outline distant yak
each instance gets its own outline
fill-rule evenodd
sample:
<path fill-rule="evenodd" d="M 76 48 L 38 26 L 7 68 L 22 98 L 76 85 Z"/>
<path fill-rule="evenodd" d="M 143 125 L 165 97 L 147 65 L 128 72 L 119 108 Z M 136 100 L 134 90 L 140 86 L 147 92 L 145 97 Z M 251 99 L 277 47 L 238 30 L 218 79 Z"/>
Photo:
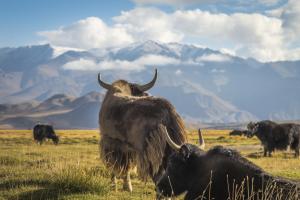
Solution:
<path fill-rule="evenodd" d="M 37 143 L 41 145 L 46 139 L 52 139 L 52 140 L 54 144 L 58 144 L 59 140 L 59 138 L 55 133 L 53 127 L 51 125 L 43 124 L 38 124 L 34 126 L 33 131 L 33 135 L 34 139 Z"/>
<path fill-rule="evenodd" d="M 268 120 L 264 120 L 256 123 L 251 122 L 248 124 L 248 128 L 249 132 L 248 137 L 252 137 L 255 135 L 261 142 L 264 148 L 264 156 L 271 156 L 271 153 L 275 150 L 285 150 L 289 147 L 291 149 L 295 151 L 295 157 L 299 157 L 300 141 L 300 125 L 291 123 L 288 123 L 278 124 L 272 121 Z"/>
<path fill-rule="evenodd" d="M 282 178 L 272 176 L 257 166 L 240 155 L 237 151 L 219 146 L 214 147 L 207 151 L 202 150 L 197 146 L 187 143 L 178 145 L 169 137 L 167 129 L 162 125 L 161 128 L 165 134 L 168 143 L 173 148 L 174 152 L 168 159 L 167 167 L 165 171 L 155 184 L 158 198 L 173 197 L 185 193 L 185 200 L 208 199 L 220 200 L 237 199 L 249 199 L 253 200 L 270 199 L 282 200 L 291 199 L 295 200 L 300 198 L 299 193 L 299 182 L 289 180 Z"/>
<path fill-rule="evenodd" d="M 230 132 L 229 135 L 232 136 L 248 136 L 250 132 L 249 130 L 234 130 Z"/>

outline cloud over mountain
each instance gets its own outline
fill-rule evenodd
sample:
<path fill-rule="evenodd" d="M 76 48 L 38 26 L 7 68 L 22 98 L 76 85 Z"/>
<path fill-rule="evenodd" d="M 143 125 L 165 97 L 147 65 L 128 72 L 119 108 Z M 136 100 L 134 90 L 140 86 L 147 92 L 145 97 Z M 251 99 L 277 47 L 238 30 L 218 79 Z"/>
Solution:
<path fill-rule="evenodd" d="M 295 0 L 290 0 L 276 11 L 262 12 L 251 12 L 253 13 L 239 12 L 227 13 L 219 11 L 215 12 L 198 9 L 190 9 L 176 10 L 168 12 L 155 7 L 137 7 L 131 10 L 123 11 L 119 15 L 112 18 L 113 23 L 108 25 L 102 19 L 95 17 L 91 17 L 80 20 L 70 25 L 66 25 L 61 27 L 56 30 L 42 31 L 38 33 L 53 45 L 82 49 L 101 48 L 125 46 L 133 42 L 140 42 L 151 40 L 168 43 L 169 42 L 183 42 L 194 43 L 210 47 L 216 49 L 226 49 L 236 55 L 242 57 L 252 57 L 261 61 L 295 60 L 300 59 L 299 37 L 300 31 L 300 3 Z M 271 0 L 265 0 L 261 1 L 250 1 L 262 4 L 272 4 L 278 2 Z M 158 3 L 155 1 L 135 1 L 138 3 Z M 188 1 L 188 3 L 209 3 L 206 1 Z M 245 6 L 242 1 L 238 1 L 237 5 Z M 184 2 L 183 1 L 172 1 L 175 4 Z M 162 3 L 172 3 L 170 1 L 166 1 Z M 218 2 L 225 3 L 225 1 L 213 1 Z"/>

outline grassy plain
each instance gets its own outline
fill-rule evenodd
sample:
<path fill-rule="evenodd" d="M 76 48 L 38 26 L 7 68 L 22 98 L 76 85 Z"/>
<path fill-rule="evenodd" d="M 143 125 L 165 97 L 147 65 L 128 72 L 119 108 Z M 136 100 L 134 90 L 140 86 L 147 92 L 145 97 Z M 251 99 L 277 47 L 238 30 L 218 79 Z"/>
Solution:
<path fill-rule="evenodd" d="M 60 137 L 60 144 L 55 147 L 50 140 L 41 146 L 37 145 L 33 140 L 31 130 L 0 130 L 0 199 L 19 200 L 31 199 L 36 200 L 53 199 L 87 199 L 91 200 L 96 199 L 155 199 L 154 185 L 150 181 L 145 183 L 140 181 L 137 177 L 133 177 L 133 186 L 134 190 L 132 194 L 121 190 L 121 181 L 119 184 L 119 189 L 116 193 L 110 186 L 110 174 L 100 161 L 98 148 L 99 134 L 99 130 L 58 130 L 57 133 Z M 236 136 L 228 136 L 229 130 L 203 130 L 203 134 L 205 139 L 207 148 L 217 145 L 222 145 L 237 149 L 246 157 L 272 174 L 282 176 L 293 179 L 300 179 L 300 159 L 293 159 L 293 152 L 276 152 L 272 158 L 263 158 L 260 143 L 256 138 L 249 139 L 244 137 Z M 189 143 L 197 143 L 198 137 L 196 131 L 190 131 L 188 135 Z"/>

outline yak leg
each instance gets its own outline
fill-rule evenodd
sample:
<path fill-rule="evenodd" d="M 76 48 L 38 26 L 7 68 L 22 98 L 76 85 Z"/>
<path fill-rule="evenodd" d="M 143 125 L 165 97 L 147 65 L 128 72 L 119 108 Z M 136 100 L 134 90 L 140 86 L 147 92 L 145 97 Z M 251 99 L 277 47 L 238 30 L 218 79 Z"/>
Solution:
<path fill-rule="evenodd" d="M 123 178 L 123 189 L 127 191 L 132 192 L 132 186 L 130 176 L 130 172 L 131 171 L 127 170 Z"/>
<path fill-rule="evenodd" d="M 300 155 L 299 147 L 295 149 L 295 158 L 300 158 L 299 154 Z"/>
<path fill-rule="evenodd" d="M 130 175 L 129 171 L 126 171 L 125 175 L 123 177 L 123 190 L 125 190 L 131 192 L 132 192 L 132 186 L 131 182 Z M 112 188 L 117 192 L 118 188 L 117 187 L 117 175 L 113 172 L 112 171 L 111 180 L 112 184 Z"/>
<path fill-rule="evenodd" d="M 268 156 L 271 157 L 272 157 L 272 151 L 270 150 L 268 150 Z"/>
<path fill-rule="evenodd" d="M 272 151 L 272 147 L 271 149 L 270 147 L 268 144 L 264 146 L 264 157 L 268 157 L 266 156 L 271 157 L 272 155 L 271 156 Z"/>
<path fill-rule="evenodd" d="M 117 193 L 117 178 L 115 174 L 116 173 L 112 173 L 111 179 L 112 183 L 112 186 Z"/>
<path fill-rule="evenodd" d="M 266 146 L 264 146 L 264 157 L 267 157 L 267 153 L 268 151 Z"/>

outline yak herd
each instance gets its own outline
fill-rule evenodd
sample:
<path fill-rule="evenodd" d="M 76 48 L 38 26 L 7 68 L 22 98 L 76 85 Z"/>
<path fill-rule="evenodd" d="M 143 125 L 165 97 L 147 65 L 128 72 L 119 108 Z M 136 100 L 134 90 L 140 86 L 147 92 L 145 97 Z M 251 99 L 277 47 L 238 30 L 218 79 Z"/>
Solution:
<path fill-rule="evenodd" d="M 186 200 L 203 199 L 213 199 L 218 200 L 237 199 L 237 194 L 243 199 L 266 199 L 266 194 L 272 199 L 288 199 L 288 195 L 294 192 L 293 199 L 300 199 L 300 182 L 290 180 L 280 177 L 273 176 L 245 158 L 235 150 L 219 146 L 215 146 L 208 150 L 204 150 L 205 145 L 203 137 L 199 128 L 199 146 L 194 145 L 187 142 L 187 134 L 183 121 L 172 104 L 166 99 L 149 95 L 147 91 L 153 87 L 157 79 L 157 69 L 151 82 L 142 85 L 128 82 L 124 80 L 118 80 L 110 84 L 102 80 L 98 73 L 98 82 L 101 87 L 107 90 L 99 114 L 100 136 L 100 155 L 107 168 L 111 170 L 113 185 L 117 188 L 117 177 L 123 178 L 123 189 L 132 192 L 132 188 L 130 176 L 132 169 L 137 168 L 140 177 L 145 181 L 148 177 L 155 183 L 157 199 L 162 199 L 184 194 Z M 299 157 L 300 141 L 300 125 L 290 123 L 280 124 L 266 120 L 254 123 L 250 122 L 245 130 L 235 130 L 230 133 L 231 136 L 243 135 L 249 138 L 255 136 L 260 140 L 264 149 L 264 156 L 271 156 L 274 150 L 292 149 L 295 153 L 295 157 Z M 40 144 L 46 139 L 52 139 L 56 145 L 59 141 L 58 136 L 54 134 L 53 126 L 39 124 L 34 127 L 33 133 L 34 139 Z"/>

